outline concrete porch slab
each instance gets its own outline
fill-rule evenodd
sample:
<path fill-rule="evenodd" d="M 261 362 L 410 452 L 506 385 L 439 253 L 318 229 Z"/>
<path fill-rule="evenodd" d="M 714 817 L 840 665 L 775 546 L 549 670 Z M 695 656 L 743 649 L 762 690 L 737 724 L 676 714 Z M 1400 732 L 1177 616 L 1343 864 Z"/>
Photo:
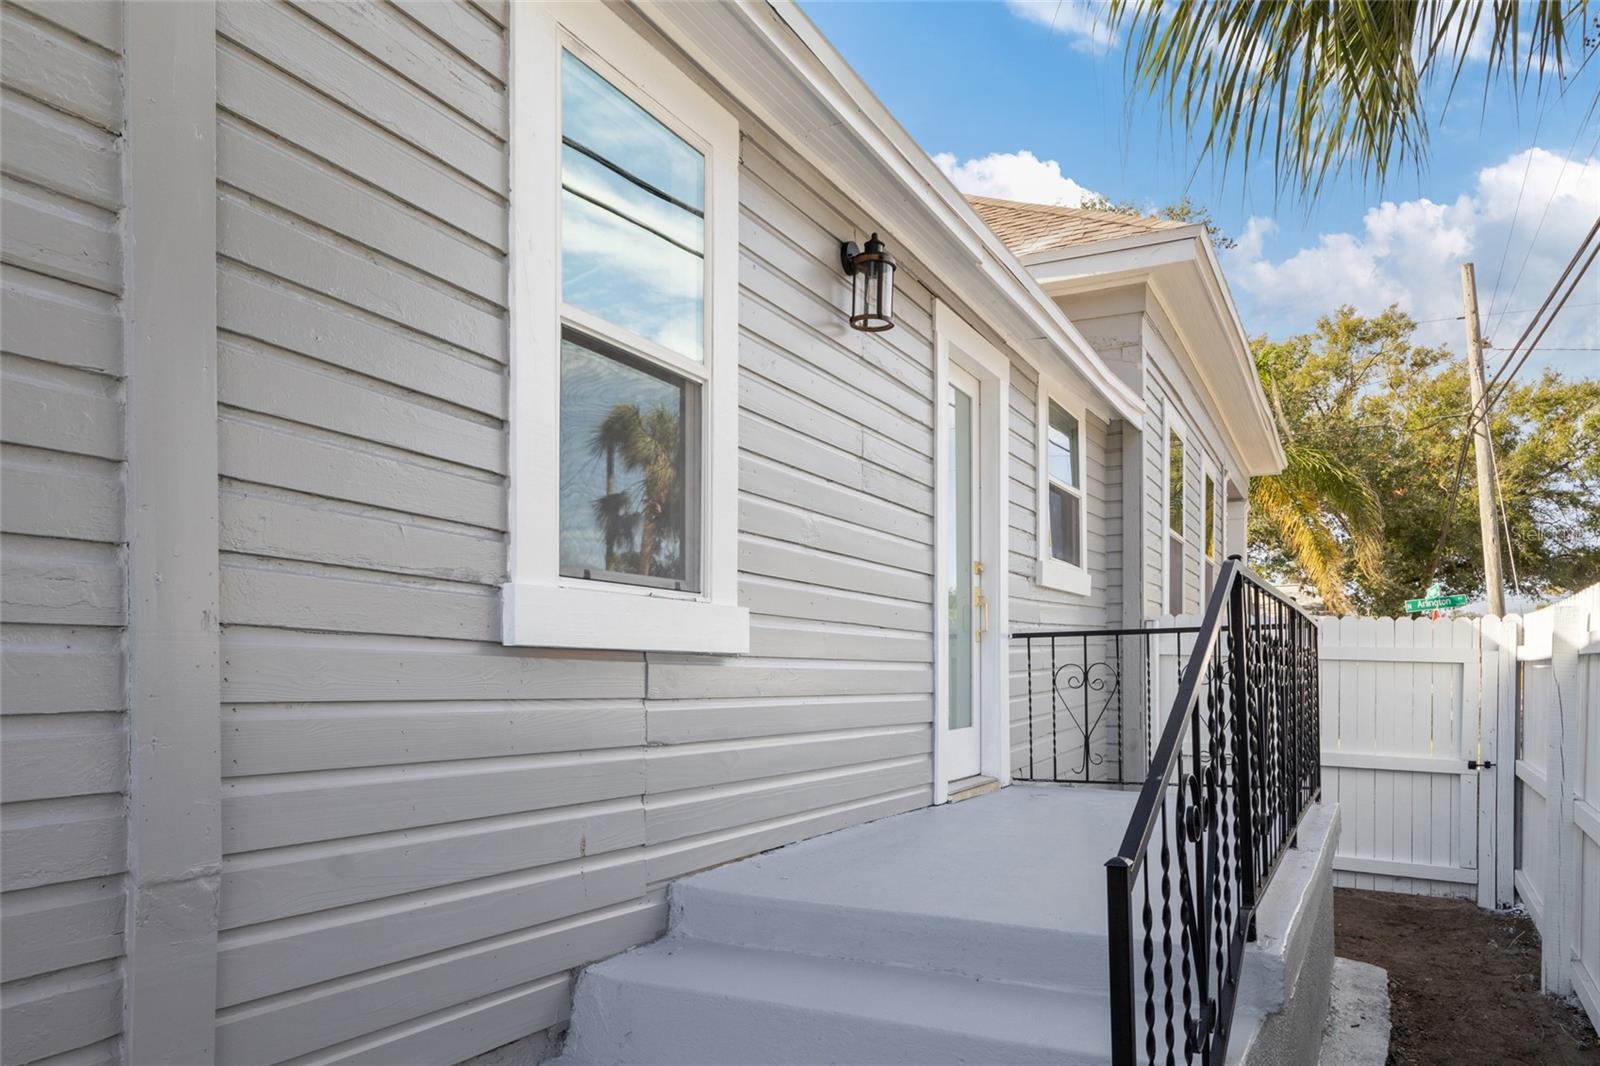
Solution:
<path fill-rule="evenodd" d="M 932 807 L 804 842 L 680 881 L 672 887 L 674 928 L 683 936 L 742 946 L 780 949 L 842 959 L 884 963 L 1057 988 L 1098 989 L 1106 986 L 1104 858 L 1113 854 L 1136 801 L 1135 793 L 1053 785 L 1018 785 L 957 804 Z"/>

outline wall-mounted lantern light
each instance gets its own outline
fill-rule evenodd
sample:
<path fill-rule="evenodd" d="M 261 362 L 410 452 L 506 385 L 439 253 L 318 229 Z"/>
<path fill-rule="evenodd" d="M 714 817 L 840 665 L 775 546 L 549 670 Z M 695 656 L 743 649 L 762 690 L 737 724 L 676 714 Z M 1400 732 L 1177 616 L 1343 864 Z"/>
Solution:
<path fill-rule="evenodd" d="M 880 332 L 892 329 L 893 289 L 896 261 L 874 232 L 862 250 L 852 241 L 841 245 L 841 260 L 844 273 L 852 278 L 852 300 L 849 321 L 853 329 L 866 332 Z"/>

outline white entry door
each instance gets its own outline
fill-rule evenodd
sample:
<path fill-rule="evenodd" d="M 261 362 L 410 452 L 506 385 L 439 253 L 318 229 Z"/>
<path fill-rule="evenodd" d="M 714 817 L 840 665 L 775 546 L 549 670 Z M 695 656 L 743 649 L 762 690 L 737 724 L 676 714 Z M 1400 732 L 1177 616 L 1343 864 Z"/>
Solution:
<path fill-rule="evenodd" d="M 983 661 L 979 646 L 986 637 L 989 610 L 981 585 L 984 557 L 981 514 L 982 488 L 980 385 L 976 378 L 952 363 L 946 397 L 947 410 L 950 501 L 945 532 L 948 626 L 948 715 L 944 764 L 946 781 L 955 781 L 979 774 L 981 762 L 980 719 Z"/>

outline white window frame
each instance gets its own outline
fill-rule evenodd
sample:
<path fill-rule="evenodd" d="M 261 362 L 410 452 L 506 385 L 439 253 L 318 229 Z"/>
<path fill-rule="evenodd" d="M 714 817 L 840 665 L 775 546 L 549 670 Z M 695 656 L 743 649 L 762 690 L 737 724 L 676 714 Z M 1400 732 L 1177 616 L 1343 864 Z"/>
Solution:
<path fill-rule="evenodd" d="M 749 615 L 737 602 L 738 175 L 738 119 L 615 13 L 598 3 L 513 3 L 511 9 L 511 118 L 509 580 L 502 588 L 502 640 L 507 645 L 649 651 L 743 654 L 749 649 Z M 707 266 L 704 362 L 694 361 L 563 305 L 560 278 L 560 53 L 566 48 L 705 155 L 706 162 L 705 247 Z M 560 335 L 565 322 L 700 386 L 700 589 L 693 593 L 559 575 Z"/>
<path fill-rule="evenodd" d="M 1187 476 L 1193 453 L 1192 444 L 1184 422 L 1170 414 L 1163 424 L 1162 439 L 1162 527 L 1162 592 L 1161 613 L 1182 617 L 1189 607 L 1184 585 L 1185 571 L 1180 569 L 1177 587 L 1180 610 L 1172 613 L 1172 546 L 1175 538 L 1180 546 L 1180 564 L 1186 563 L 1181 554 L 1187 543 L 1188 518 L 1190 510 L 1187 499 Z M 1180 477 L 1183 514 L 1181 520 L 1182 530 L 1175 532 L 1171 525 L 1172 512 L 1170 488 L 1171 460 L 1171 441 L 1174 434 L 1178 437 L 1183 446 L 1183 463 Z"/>
<path fill-rule="evenodd" d="M 1087 566 L 1089 518 L 1086 489 L 1088 475 L 1086 417 L 1087 406 L 1078 395 L 1056 381 L 1041 374 L 1037 391 L 1036 414 L 1036 534 L 1037 556 L 1036 583 L 1043 587 L 1075 595 L 1089 595 L 1093 587 L 1092 576 Z M 1052 481 L 1048 472 L 1049 405 L 1052 401 L 1078 421 L 1077 460 L 1081 486 L 1061 485 L 1064 489 L 1078 498 L 1080 507 L 1080 562 L 1076 565 L 1055 558 L 1050 549 L 1049 492 Z"/>

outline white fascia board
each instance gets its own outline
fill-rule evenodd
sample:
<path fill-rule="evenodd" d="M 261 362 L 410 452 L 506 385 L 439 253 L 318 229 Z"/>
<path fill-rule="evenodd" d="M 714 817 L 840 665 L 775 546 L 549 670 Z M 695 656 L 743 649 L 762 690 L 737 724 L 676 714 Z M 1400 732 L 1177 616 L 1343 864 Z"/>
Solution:
<path fill-rule="evenodd" d="M 1236 361 L 1253 387 L 1250 391 L 1259 430 L 1266 438 L 1270 459 L 1269 468 L 1250 470 L 1250 474 L 1275 474 L 1281 472 L 1288 461 L 1263 389 L 1257 375 L 1249 339 L 1221 267 L 1209 239 L 1202 239 L 1197 242 L 1202 255 L 1202 272 L 1218 316 L 1227 323 L 1226 331 Z"/>
<path fill-rule="evenodd" d="M 978 217 L 964 197 L 882 105 L 802 11 L 789 0 L 719 4 L 660 3 L 637 0 L 639 12 L 726 89 L 737 89 L 736 102 L 793 145 L 808 147 L 807 162 L 869 211 L 909 254 L 942 279 L 1023 360 L 1040 370 L 1040 346 L 1085 380 L 1123 418 L 1138 422 L 1144 413 L 1144 400 L 1111 370 L 1022 265 Z M 826 151 L 825 137 L 842 131 L 860 143 L 864 150 L 844 156 Z M 795 75 L 804 82 L 805 96 L 781 95 L 782 75 Z M 735 28 L 743 35 L 742 47 L 705 39 Z"/>
<path fill-rule="evenodd" d="M 1029 256 L 1025 260 L 1044 291 L 1057 295 L 1077 294 L 1137 281 L 1145 284 L 1163 311 L 1199 381 L 1218 411 L 1245 418 L 1243 425 L 1236 416 L 1222 421 L 1250 475 L 1279 473 L 1287 461 L 1266 398 L 1255 371 L 1248 338 L 1203 227 L 1194 225 L 1123 237 Z M 1189 287 L 1204 300 L 1231 365 L 1222 369 L 1234 371 L 1247 386 L 1248 412 L 1235 401 L 1224 404 L 1203 364 L 1220 358 L 1215 345 L 1195 343 L 1181 316 L 1172 314 L 1173 282 Z"/>

